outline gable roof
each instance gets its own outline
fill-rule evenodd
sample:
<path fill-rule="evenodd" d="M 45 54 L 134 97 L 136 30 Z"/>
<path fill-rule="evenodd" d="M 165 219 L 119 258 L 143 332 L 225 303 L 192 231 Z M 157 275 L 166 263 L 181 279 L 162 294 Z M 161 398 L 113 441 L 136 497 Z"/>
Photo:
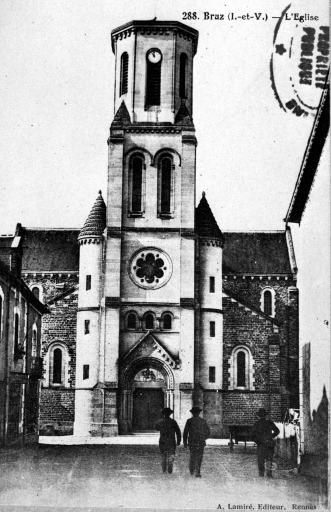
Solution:
<path fill-rule="evenodd" d="M 142 346 L 148 344 L 152 353 L 156 353 L 160 359 L 166 360 L 170 366 L 175 368 L 178 364 L 178 350 L 173 348 L 175 347 L 167 346 L 159 340 L 158 340 L 154 334 L 150 332 L 146 332 L 136 343 L 125 355 L 122 359 L 122 364 L 127 359 Z"/>
<path fill-rule="evenodd" d="M 79 229 L 54 229 L 22 228 L 23 246 L 22 272 L 62 272 L 74 271 L 78 273 L 79 267 L 79 246 L 77 240 Z"/>
<path fill-rule="evenodd" d="M 258 275 L 269 274 L 291 274 L 290 256 L 287 245 L 285 231 L 275 231 L 273 232 L 225 232 L 221 235 L 224 239 L 223 258 L 223 271 L 224 275 L 239 274 L 253 274 Z M 23 253 L 22 272 L 69 272 L 67 271 L 78 272 L 79 268 L 79 247 L 77 240 L 79 229 L 37 229 L 23 228 Z"/>
<path fill-rule="evenodd" d="M 330 120 L 330 86 L 328 81 L 322 95 L 318 111 L 315 118 L 314 123 L 309 139 L 303 159 L 288 211 L 284 220 L 285 222 L 300 223 L 304 212 L 317 171 L 320 159 L 329 130 Z"/>
<path fill-rule="evenodd" d="M 202 197 L 198 206 L 196 209 L 195 224 L 196 230 L 199 236 L 221 240 L 223 243 L 223 236 L 221 231 L 216 221 L 208 202 L 206 198 L 205 192 L 203 192 Z"/>
<path fill-rule="evenodd" d="M 225 275 L 236 274 L 254 274 L 259 275 L 268 274 L 288 274 L 292 273 L 285 231 L 276 231 L 272 232 L 224 232 L 223 265 L 223 272 Z"/>

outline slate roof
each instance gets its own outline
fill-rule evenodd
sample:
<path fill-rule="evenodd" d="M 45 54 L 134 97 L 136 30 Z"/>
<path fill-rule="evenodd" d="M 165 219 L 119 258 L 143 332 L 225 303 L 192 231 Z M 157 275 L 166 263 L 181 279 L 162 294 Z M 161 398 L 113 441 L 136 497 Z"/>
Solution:
<path fill-rule="evenodd" d="M 256 274 L 261 275 L 266 274 L 270 275 L 275 274 L 289 274 L 292 272 L 290 262 L 285 231 L 275 231 L 273 232 L 224 232 L 223 265 L 223 271 L 224 275 L 238 274 Z"/>
<path fill-rule="evenodd" d="M 22 272 L 43 272 L 79 271 L 79 246 L 77 240 L 79 229 L 46 229 L 22 228 L 23 242 L 23 249 Z"/>
<path fill-rule="evenodd" d="M 195 227 L 197 232 L 199 236 L 215 239 L 223 240 L 223 236 L 221 231 L 215 219 L 211 209 L 209 205 L 204 192 L 203 191 L 202 197 L 198 206 L 196 209 L 195 223 Z"/>
<path fill-rule="evenodd" d="M 85 223 L 83 227 L 78 236 L 78 240 L 81 240 L 85 238 L 97 238 L 101 237 L 106 226 L 106 206 L 102 196 L 101 191 L 99 191 L 99 194 Z"/>
<path fill-rule="evenodd" d="M 248 273 L 258 275 L 291 274 L 291 268 L 285 233 L 283 230 L 273 232 L 224 232 L 223 265 L 223 273 L 227 275 Z M 33 229 L 23 228 L 24 233 L 23 252 L 22 272 L 79 271 L 79 246 L 76 240 L 80 229 Z"/>

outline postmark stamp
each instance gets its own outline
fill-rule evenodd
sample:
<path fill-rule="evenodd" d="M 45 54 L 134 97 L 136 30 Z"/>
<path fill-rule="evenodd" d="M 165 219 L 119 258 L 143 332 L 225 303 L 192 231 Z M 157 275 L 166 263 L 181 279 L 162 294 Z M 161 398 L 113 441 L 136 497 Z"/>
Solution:
<path fill-rule="evenodd" d="M 272 87 L 276 98 L 281 108 L 286 112 L 291 112 L 297 116 L 315 115 L 318 108 L 322 92 L 327 81 L 329 70 L 329 27 L 323 17 L 317 13 L 302 12 L 294 3 L 288 5 L 281 14 L 275 27 L 273 42 L 273 50 L 270 62 L 270 75 Z"/>

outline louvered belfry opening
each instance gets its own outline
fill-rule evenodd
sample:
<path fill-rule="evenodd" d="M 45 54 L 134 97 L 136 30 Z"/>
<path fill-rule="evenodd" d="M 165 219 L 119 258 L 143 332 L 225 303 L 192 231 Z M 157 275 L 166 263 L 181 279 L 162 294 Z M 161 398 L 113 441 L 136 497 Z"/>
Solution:
<path fill-rule="evenodd" d="M 121 63 L 120 84 L 120 96 L 127 93 L 128 91 L 128 71 L 129 57 L 127 52 L 124 52 L 121 57 Z"/>

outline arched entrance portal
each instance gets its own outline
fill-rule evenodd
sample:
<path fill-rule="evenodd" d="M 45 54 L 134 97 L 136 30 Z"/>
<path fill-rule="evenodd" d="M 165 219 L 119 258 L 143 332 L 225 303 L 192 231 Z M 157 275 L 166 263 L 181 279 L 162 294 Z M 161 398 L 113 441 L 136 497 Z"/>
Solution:
<path fill-rule="evenodd" d="M 124 372 L 123 379 L 123 387 L 121 405 L 121 420 L 122 430 L 126 431 L 147 432 L 154 431 L 156 422 L 161 416 L 161 409 L 166 406 L 173 408 L 173 376 L 169 367 L 164 363 L 154 358 L 143 358 L 131 364 Z"/>
<path fill-rule="evenodd" d="M 155 425 L 160 416 L 160 411 L 164 406 L 164 401 L 165 381 L 163 375 L 157 370 L 146 367 L 138 372 L 134 378 L 132 392 L 133 390 L 132 431 L 148 431 L 155 430 Z"/>

